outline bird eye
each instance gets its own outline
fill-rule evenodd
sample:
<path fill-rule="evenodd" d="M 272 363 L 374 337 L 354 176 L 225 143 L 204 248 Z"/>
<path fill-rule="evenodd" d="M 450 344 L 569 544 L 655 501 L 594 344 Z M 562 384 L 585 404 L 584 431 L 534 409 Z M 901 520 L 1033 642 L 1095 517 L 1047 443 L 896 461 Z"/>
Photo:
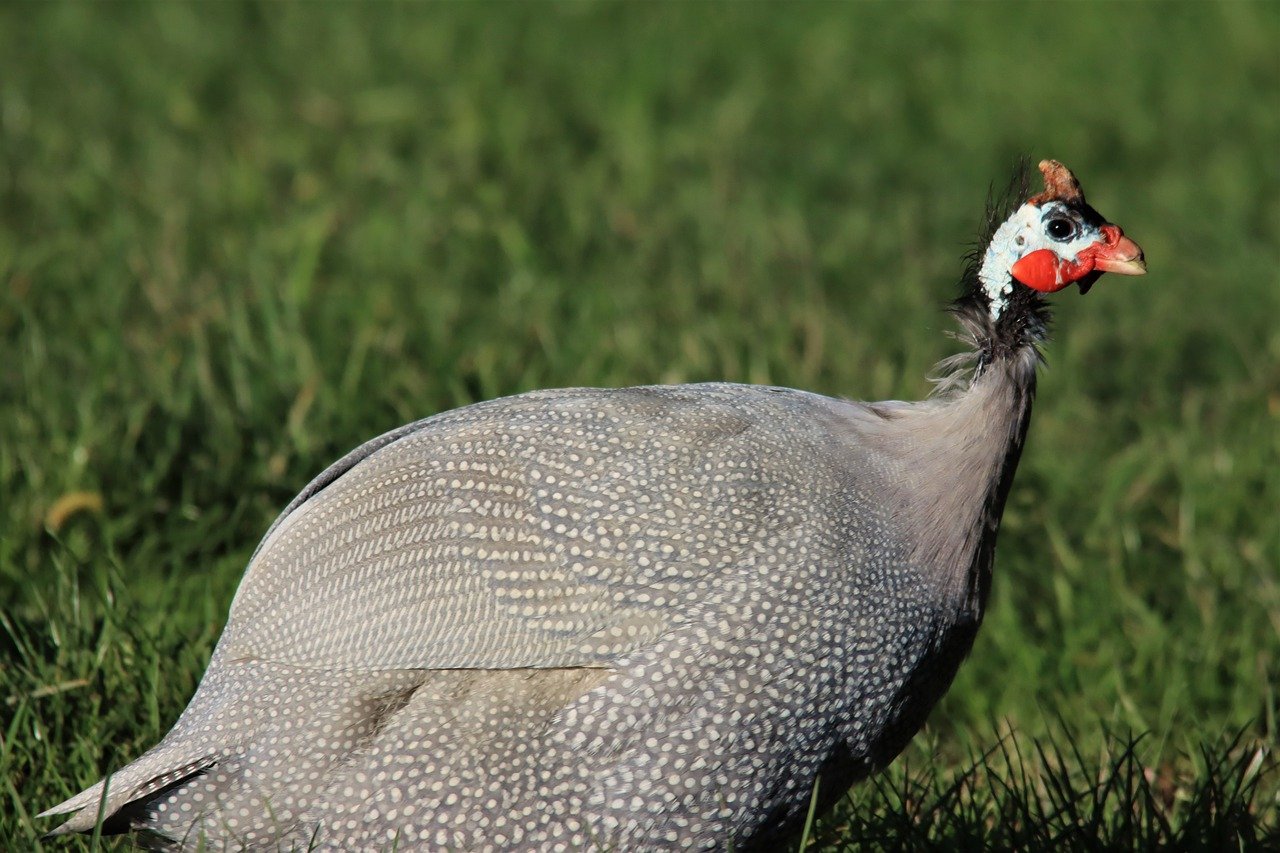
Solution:
<path fill-rule="evenodd" d="M 1054 239 L 1060 241 L 1066 240 L 1073 236 L 1075 232 L 1075 226 L 1070 220 L 1063 218 L 1054 218 L 1049 221 L 1046 226 L 1046 230 L 1049 236 Z"/>

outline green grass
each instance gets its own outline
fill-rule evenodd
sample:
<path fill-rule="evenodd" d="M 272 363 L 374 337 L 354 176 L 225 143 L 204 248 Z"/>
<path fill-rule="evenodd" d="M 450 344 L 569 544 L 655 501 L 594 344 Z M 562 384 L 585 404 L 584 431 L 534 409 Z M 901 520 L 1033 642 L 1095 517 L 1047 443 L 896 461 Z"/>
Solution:
<path fill-rule="evenodd" d="M 989 614 L 970 661 L 907 754 L 810 832 L 821 849 L 980 846 L 1227 849 L 1279 841 L 1276 747 L 1280 688 L 1280 270 L 1280 6 L 1185 4 L 436 5 L 6 5 L 0 9 L 0 839 L 32 850 L 49 823 L 32 816 L 136 756 L 165 732 L 194 690 L 247 557 L 274 515 L 315 472 L 366 437 L 441 409 L 536 387 L 722 379 L 787 384 L 860 399 L 923 397 L 930 365 L 953 350 L 941 312 L 988 191 L 1019 154 L 1059 157 L 1079 173 L 1092 201 L 1148 250 L 1145 280 L 1104 279 L 1084 300 L 1063 292 L 1029 442 L 1005 519 Z"/>

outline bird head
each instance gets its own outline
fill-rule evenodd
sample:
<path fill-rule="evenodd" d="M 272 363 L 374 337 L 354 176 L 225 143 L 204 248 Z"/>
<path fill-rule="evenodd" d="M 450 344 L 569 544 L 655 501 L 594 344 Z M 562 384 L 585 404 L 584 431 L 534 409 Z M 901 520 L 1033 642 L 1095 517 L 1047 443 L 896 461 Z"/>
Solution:
<path fill-rule="evenodd" d="M 1020 286 L 1042 293 L 1056 292 L 1075 282 L 1083 294 L 1106 272 L 1127 275 L 1142 275 L 1146 270 L 1141 248 L 1087 204 L 1079 184 L 1068 168 L 1056 161 L 1044 160 L 1038 164 L 1046 185 L 1044 191 L 1031 197 L 997 228 L 984 252 L 978 276 L 990 303 L 992 317 L 998 317 L 1015 287 Z"/>

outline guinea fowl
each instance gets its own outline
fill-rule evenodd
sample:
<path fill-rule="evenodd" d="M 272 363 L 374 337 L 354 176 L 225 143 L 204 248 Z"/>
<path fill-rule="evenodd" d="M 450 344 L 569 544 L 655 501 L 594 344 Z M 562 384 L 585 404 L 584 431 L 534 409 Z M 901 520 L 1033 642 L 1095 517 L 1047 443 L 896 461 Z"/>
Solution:
<path fill-rule="evenodd" d="M 402 427 L 359 447 L 318 476 L 278 517 L 251 559 L 204 678 L 173 730 L 143 757 L 44 814 L 76 813 L 54 833 L 90 830 L 103 813 L 106 831 L 150 830 L 175 848 L 545 850 L 764 847 L 803 820 L 817 779 L 827 802 L 895 756 L 916 732 L 968 653 L 983 615 L 999 522 L 1026 433 L 1048 312 L 1041 295 L 1076 283 L 1084 293 L 1104 271 L 1136 276 L 1145 270 L 1140 248 L 1091 208 L 1065 166 L 1044 161 L 1044 191 L 1028 199 L 1026 171 L 1005 210 L 995 212 L 953 308 L 971 351 L 946 363 L 948 378 L 926 402 L 858 403 L 782 388 L 726 384 L 542 391 L 471 405 Z"/>

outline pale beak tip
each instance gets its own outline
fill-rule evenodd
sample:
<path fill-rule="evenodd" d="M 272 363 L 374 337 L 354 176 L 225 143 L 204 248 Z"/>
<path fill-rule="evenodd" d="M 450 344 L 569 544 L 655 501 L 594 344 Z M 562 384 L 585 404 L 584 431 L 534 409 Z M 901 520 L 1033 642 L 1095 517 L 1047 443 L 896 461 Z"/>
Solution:
<path fill-rule="evenodd" d="M 1144 254 L 1140 246 L 1127 237 L 1121 237 L 1115 245 L 1107 247 L 1096 259 L 1095 268 L 1101 271 L 1114 274 L 1135 276 L 1144 275 L 1147 271 Z"/>

